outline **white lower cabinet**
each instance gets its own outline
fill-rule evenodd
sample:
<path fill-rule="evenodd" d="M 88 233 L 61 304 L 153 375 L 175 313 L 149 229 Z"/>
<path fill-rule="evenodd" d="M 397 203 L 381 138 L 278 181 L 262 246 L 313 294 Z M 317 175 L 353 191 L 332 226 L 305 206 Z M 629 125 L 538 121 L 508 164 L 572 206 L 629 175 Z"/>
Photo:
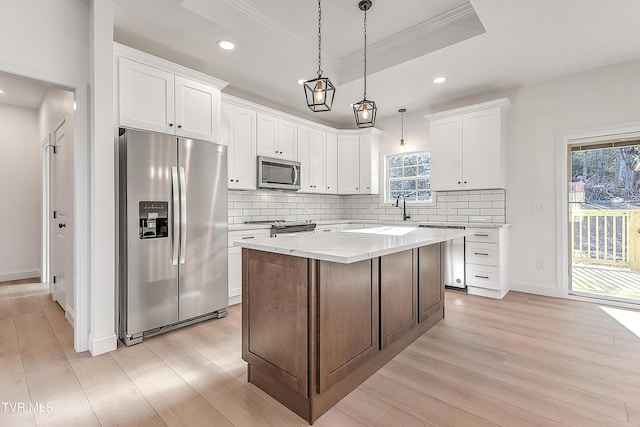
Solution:
<path fill-rule="evenodd" d="M 469 294 L 501 299 L 508 292 L 507 275 L 507 256 L 508 252 L 507 243 L 507 226 L 494 229 L 487 229 L 483 228 L 471 229 L 475 234 L 465 237 L 465 258 L 466 282 Z"/>
<path fill-rule="evenodd" d="M 242 248 L 233 246 L 234 240 L 244 240 L 265 238 L 269 237 L 270 233 L 269 229 L 261 229 L 257 230 L 228 231 L 228 305 L 240 304 L 242 297 Z"/>

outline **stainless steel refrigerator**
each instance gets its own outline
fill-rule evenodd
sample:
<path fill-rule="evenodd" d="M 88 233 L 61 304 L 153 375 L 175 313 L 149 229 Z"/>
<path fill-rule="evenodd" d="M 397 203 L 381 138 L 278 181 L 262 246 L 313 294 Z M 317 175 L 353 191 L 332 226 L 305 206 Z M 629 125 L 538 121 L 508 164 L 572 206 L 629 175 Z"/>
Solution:
<path fill-rule="evenodd" d="M 206 319 L 225 316 L 228 302 L 227 267 L 227 155 L 225 145 L 130 129 L 120 129 L 119 144 L 119 337 L 128 345 L 139 343 L 143 338 Z"/>

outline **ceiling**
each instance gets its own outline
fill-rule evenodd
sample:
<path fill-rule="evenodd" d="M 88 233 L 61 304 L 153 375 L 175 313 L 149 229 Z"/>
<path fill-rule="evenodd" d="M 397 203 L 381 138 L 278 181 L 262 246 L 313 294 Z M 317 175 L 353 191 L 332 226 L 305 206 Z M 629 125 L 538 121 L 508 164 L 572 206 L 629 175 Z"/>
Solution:
<path fill-rule="evenodd" d="M 26 79 L 3 73 L 0 73 L 0 88 L 4 93 L 0 94 L 0 104 L 8 105 L 32 109 L 38 109 L 40 106 L 45 96 L 49 86 L 43 83 L 37 81 Z"/>
<path fill-rule="evenodd" d="M 368 13 L 368 62 L 367 97 L 378 104 L 378 118 L 397 116 L 399 108 L 407 108 L 409 113 L 451 100 L 548 79 L 581 71 L 640 58 L 640 38 L 636 35 L 640 24 L 640 2 L 636 0 L 538 0 L 534 1 L 494 0 L 373 0 L 373 6 Z M 358 9 L 356 0 L 323 0 L 322 23 L 323 48 L 322 69 L 337 87 L 334 105 L 331 112 L 312 114 L 306 106 L 302 88 L 296 80 L 315 78 L 317 69 L 317 1 L 313 0 L 113 0 L 115 7 L 114 39 L 119 42 L 220 78 L 230 83 L 225 92 L 340 128 L 355 128 L 350 105 L 363 98 L 362 59 L 363 31 L 363 12 Z M 47 87 L 0 74 L 1 102 L 38 109 Z M 222 51 L 215 43 L 222 39 L 231 39 L 236 45 L 235 51 Z M 445 75 L 448 81 L 440 85 L 432 83 L 433 77 Z"/>

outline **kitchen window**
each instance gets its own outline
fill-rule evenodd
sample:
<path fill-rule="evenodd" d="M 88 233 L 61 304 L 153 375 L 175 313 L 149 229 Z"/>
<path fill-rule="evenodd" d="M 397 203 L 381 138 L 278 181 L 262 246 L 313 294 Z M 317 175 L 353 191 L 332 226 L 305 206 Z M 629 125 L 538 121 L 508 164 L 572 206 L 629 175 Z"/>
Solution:
<path fill-rule="evenodd" d="M 430 188 L 430 154 L 427 150 L 418 152 L 394 154 L 385 156 L 385 203 L 393 203 L 401 194 L 405 195 L 407 203 L 431 203 L 433 200 Z"/>

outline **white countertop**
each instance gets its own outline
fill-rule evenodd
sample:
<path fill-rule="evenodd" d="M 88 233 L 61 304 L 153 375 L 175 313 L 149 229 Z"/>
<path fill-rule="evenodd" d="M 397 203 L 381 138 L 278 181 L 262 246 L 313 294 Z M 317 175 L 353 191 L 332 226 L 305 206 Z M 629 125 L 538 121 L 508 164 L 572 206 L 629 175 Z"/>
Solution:
<path fill-rule="evenodd" d="M 246 248 L 319 260 L 342 263 L 351 263 L 454 239 L 473 234 L 471 230 L 407 227 L 383 226 L 364 229 L 343 231 L 339 232 L 322 234 L 308 234 L 292 237 L 282 237 L 259 239 L 248 241 L 235 241 L 233 245 Z"/>
<path fill-rule="evenodd" d="M 350 223 L 372 225 L 414 227 L 421 225 L 437 227 L 456 226 L 463 226 L 469 228 L 495 228 L 510 227 L 510 224 L 489 223 L 475 222 L 440 222 L 418 221 L 396 221 L 374 220 L 353 220 L 311 220 L 319 226 L 334 224 L 346 224 Z M 270 224 L 249 224 L 242 223 L 238 224 L 229 224 L 228 231 L 239 231 L 259 229 L 266 229 L 270 228 Z"/>

